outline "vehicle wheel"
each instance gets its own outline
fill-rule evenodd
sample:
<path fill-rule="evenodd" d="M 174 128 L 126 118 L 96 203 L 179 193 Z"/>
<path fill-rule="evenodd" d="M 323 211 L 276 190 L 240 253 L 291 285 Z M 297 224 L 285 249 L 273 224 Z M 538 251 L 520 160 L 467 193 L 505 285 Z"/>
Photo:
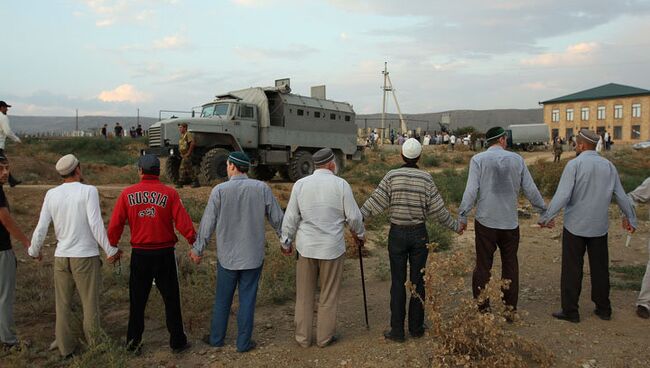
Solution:
<path fill-rule="evenodd" d="M 282 166 L 278 171 L 282 179 L 286 181 L 290 181 L 291 179 L 289 173 L 289 166 Z"/>
<path fill-rule="evenodd" d="M 526 147 L 526 151 L 531 152 L 533 152 L 535 148 L 536 147 L 532 144 L 528 144 Z"/>
<path fill-rule="evenodd" d="M 252 168 L 252 173 L 253 175 L 256 179 L 264 181 L 268 181 L 272 179 L 276 174 L 277 170 L 274 168 L 270 166 L 264 165 L 259 165 L 254 168 Z"/>
<path fill-rule="evenodd" d="M 290 180 L 294 182 L 304 177 L 312 174 L 314 170 L 314 166 L 313 159 L 311 153 L 304 151 L 297 151 L 294 155 L 290 162 L 288 172 Z"/>
<path fill-rule="evenodd" d="M 169 156 L 166 160 L 164 169 L 165 177 L 173 183 L 177 183 L 179 179 L 179 171 L 181 160 L 181 158 L 177 156 Z"/>
<path fill-rule="evenodd" d="M 227 177 L 227 161 L 229 154 L 228 150 L 221 148 L 213 148 L 204 155 L 201 162 L 201 176 L 206 184 L 218 179 L 223 179 Z"/>

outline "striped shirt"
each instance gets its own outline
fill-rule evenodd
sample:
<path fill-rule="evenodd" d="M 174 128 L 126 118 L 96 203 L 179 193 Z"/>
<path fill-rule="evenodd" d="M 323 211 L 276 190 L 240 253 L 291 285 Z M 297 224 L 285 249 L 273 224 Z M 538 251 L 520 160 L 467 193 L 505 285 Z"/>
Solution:
<path fill-rule="evenodd" d="M 427 217 L 435 217 L 440 223 L 454 231 L 458 231 L 458 223 L 450 214 L 446 208 L 443 200 L 430 174 L 416 168 L 402 167 L 390 171 L 386 174 L 370 197 L 361 208 L 361 212 L 365 220 L 388 209 L 391 223 L 398 225 L 417 225 L 425 222 Z"/>

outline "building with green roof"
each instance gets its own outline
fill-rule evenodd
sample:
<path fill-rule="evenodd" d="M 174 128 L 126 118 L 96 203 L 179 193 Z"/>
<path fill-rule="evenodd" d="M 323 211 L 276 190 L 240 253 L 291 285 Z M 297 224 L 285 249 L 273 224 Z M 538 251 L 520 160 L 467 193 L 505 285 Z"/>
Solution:
<path fill-rule="evenodd" d="M 582 128 L 587 128 L 603 134 L 607 132 L 613 141 L 620 143 L 632 143 L 642 140 L 650 140 L 650 90 L 613 83 L 604 85 L 540 102 L 544 110 L 544 122 L 548 125 L 552 136 L 560 136 L 567 139 L 574 135 Z"/>

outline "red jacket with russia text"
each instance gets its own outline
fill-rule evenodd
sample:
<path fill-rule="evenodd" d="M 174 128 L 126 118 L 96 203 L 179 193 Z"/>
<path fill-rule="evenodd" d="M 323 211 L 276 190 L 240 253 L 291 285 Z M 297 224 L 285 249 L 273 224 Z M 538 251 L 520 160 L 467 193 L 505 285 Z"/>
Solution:
<path fill-rule="evenodd" d="M 186 238 L 190 245 L 196 241 L 196 233 L 190 217 L 184 207 L 177 192 L 159 181 L 158 176 L 152 175 L 143 175 L 141 182 L 126 188 L 118 198 L 108 227 L 108 237 L 111 245 L 117 245 L 123 232 L 124 227 L 127 220 L 131 231 L 131 244 L 133 248 L 152 250 L 174 247 L 178 239 L 174 231 L 174 226 Z"/>

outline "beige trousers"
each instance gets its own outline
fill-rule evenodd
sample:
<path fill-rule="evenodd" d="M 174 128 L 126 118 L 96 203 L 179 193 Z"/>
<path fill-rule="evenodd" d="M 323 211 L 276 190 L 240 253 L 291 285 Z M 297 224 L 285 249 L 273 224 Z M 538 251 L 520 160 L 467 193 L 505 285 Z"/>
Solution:
<path fill-rule="evenodd" d="M 72 327 L 73 323 L 72 305 L 75 285 L 79 294 L 83 312 L 83 329 L 86 340 L 89 345 L 94 344 L 93 338 L 100 328 L 100 320 L 99 299 L 101 280 L 101 261 L 99 256 L 93 257 L 77 258 L 55 257 L 54 264 L 54 282 L 55 288 L 56 322 L 55 333 L 57 345 L 62 356 L 66 356 L 74 352 L 78 342 Z"/>
<path fill-rule="evenodd" d="M 313 321 L 314 313 L 314 300 L 317 282 L 320 278 L 320 292 L 317 315 L 316 344 L 321 347 L 327 345 L 335 334 L 336 326 L 336 317 L 338 302 L 340 294 L 340 287 L 344 262 L 344 254 L 337 259 L 329 260 L 312 259 L 300 256 L 297 263 L 295 320 L 296 328 L 295 338 L 299 345 L 306 347 L 310 346 L 312 342 Z"/>

